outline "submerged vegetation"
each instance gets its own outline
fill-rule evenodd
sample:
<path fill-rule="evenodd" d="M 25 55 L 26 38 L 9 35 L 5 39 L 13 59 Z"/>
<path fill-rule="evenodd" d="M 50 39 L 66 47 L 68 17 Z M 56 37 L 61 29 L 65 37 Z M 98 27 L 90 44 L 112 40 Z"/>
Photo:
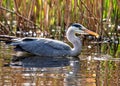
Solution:
<path fill-rule="evenodd" d="M 65 31 L 68 26 L 72 23 L 77 22 L 82 24 L 88 28 L 100 34 L 101 36 L 101 40 L 108 40 L 109 43 L 101 43 L 100 47 L 100 51 L 106 53 L 108 53 L 114 56 L 120 57 L 120 43 L 119 45 L 120 37 L 120 0 L 1 0 L 0 3 L 0 34 L 3 35 L 17 36 L 19 37 L 32 36 L 39 37 L 37 36 L 47 37 L 51 37 L 56 39 L 60 39 L 62 40 L 65 35 Z"/>

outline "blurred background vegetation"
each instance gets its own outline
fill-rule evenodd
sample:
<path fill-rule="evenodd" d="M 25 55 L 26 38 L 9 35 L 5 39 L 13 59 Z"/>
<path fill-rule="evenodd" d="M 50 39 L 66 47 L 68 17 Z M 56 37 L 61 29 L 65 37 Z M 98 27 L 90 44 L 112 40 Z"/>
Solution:
<path fill-rule="evenodd" d="M 0 0 L 0 35 L 7 35 L 21 37 L 32 36 L 37 37 L 41 36 L 42 37 L 49 37 L 57 39 L 62 40 L 65 38 L 65 33 L 66 29 L 70 24 L 75 22 L 83 24 L 85 27 L 98 33 L 101 35 L 102 40 L 107 39 L 109 39 L 110 43 L 109 44 L 105 43 L 102 44 L 102 47 L 100 44 L 100 51 L 105 52 L 103 53 L 108 53 L 114 56 L 120 57 L 120 46 L 119 42 L 120 38 L 120 0 Z"/>

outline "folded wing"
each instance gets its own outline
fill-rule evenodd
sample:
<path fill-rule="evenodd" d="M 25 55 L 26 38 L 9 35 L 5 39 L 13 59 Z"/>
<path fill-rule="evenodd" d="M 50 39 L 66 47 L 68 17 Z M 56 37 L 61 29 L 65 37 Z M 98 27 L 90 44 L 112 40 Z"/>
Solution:
<path fill-rule="evenodd" d="M 18 42 L 12 44 L 15 45 L 15 46 L 20 48 L 25 51 L 36 55 L 45 56 L 45 55 L 48 56 L 60 56 L 64 55 L 62 56 L 68 55 L 71 49 L 67 44 L 60 41 L 48 39 L 46 39 L 42 38 L 44 39 L 40 39 L 28 40 L 27 41 L 25 40 L 21 41 L 17 43 Z"/>

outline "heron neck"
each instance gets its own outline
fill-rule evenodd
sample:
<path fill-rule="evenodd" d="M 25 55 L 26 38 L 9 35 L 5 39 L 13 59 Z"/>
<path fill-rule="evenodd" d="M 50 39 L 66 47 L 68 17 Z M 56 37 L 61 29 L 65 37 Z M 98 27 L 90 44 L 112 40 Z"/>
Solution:
<path fill-rule="evenodd" d="M 80 38 L 79 38 L 75 35 L 75 31 L 72 29 L 68 29 L 67 34 L 66 35 L 68 40 L 73 44 L 73 48 L 71 50 L 71 56 L 75 56 L 79 55 L 81 50 L 82 44 Z"/>

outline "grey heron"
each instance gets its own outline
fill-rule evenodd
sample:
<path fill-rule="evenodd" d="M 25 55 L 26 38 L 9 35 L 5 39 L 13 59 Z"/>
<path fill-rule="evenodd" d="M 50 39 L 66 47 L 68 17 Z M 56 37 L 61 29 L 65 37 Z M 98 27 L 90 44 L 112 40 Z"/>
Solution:
<path fill-rule="evenodd" d="M 15 41 L 10 43 L 10 45 L 16 46 L 16 48 L 14 49 L 21 51 L 27 52 L 35 55 L 42 56 L 50 56 L 54 57 L 58 56 L 56 57 L 72 56 L 77 56 L 79 55 L 81 51 L 82 45 L 80 38 L 75 35 L 75 33 L 79 33 L 79 34 L 84 31 L 85 32 L 89 34 L 93 35 L 97 37 L 98 37 L 100 36 L 96 33 L 87 29 L 82 25 L 78 23 L 74 23 L 70 26 L 69 27 L 66 33 L 66 36 L 69 42 L 71 42 L 73 44 L 73 48 L 71 47 L 67 44 L 61 41 L 51 39 L 45 38 L 38 38 L 40 39 L 34 38 L 24 38 L 21 40 Z"/>

